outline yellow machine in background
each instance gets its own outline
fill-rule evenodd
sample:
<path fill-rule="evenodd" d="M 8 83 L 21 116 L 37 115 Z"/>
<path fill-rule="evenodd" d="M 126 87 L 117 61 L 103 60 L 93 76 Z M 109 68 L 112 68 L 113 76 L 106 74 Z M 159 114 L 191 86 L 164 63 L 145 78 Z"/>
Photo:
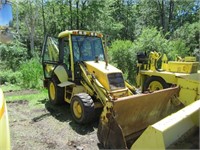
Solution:
<path fill-rule="evenodd" d="M 148 91 L 152 92 L 175 86 L 179 86 L 179 90 L 177 100 L 173 101 L 177 104 L 180 103 L 183 107 L 181 110 L 148 127 L 145 131 L 132 146 L 131 149 L 140 148 L 156 148 L 161 149 L 170 148 L 174 148 L 172 143 L 176 143 L 181 136 L 182 139 L 186 138 L 181 142 L 187 143 L 188 139 L 188 135 L 194 135 L 195 133 L 199 133 L 199 125 L 200 103 L 200 73 L 198 72 L 199 62 L 197 62 L 195 57 L 186 57 L 183 59 L 178 56 L 176 61 L 168 61 L 166 55 L 163 55 L 162 60 L 161 69 L 158 69 L 157 61 L 161 58 L 161 54 L 156 52 L 151 52 L 148 57 L 145 53 L 138 54 L 138 66 L 137 85 L 140 86 L 143 92 Z M 155 138 L 157 142 L 153 142 L 152 139 L 149 139 L 149 135 Z"/>
<path fill-rule="evenodd" d="M 146 90 L 153 91 L 158 90 L 170 87 L 172 85 L 177 85 L 177 82 L 178 84 L 180 78 L 189 78 L 190 80 L 199 81 L 199 74 L 198 72 L 199 62 L 197 62 L 195 57 L 185 57 L 183 60 L 181 57 L 177 57 L 177 61 L 168 61 L 167 57 L 164 53 L 163 57 L 160 53 L 156 52 L 150 52 L 149 56 L 146 55 L 148 54 L 142 53 L 138 54 L 138 72 L 136 80 L 137 84 L 138 87 L 142 86 L 142 91 L 148 91 Z M 162 60 L 161 69 L 158 68 L 158 60 L 162 57 Z"/>
<path fill-rule="evenodd" d="M 70 104 L 71 113 L 74 119 L 78 123 L 85 124 L 91 122 L 99 117 L 99 112 L 101 112 L 100 120 L 98 130 L 98 138 L 100 142 L 106 148 L 127 148 L 136 147 L 138 148 L 145 145 L 145 141 L 136 145 L 137 141 L 146 135 L 145 129 L 156 123 L 170 115 L 185 107 L 184 106 L 179 99 L 179 93 L 182 88 L 176 87 L 148 93 L 136 94 L 134 85 L 133 87 L 125 81 L 123 77 L 122 71 L 109 64 L 108 63 L 104 48 L 102 41 L 103 36 L 101 33 L 78 30 L 67 30 L 60 33 L 57 39 L 46 36 L 42 52 L 42 62 L 44 73 L 44 86 L 48 88 L 49 98 L 53 104 L 62 104 L 64 101 Z M 172 144 L 194 126 L 198 126 L 198 123 L 185 128 L 181 127 L 179 123 L 174 122 L 172 127 L 182 128 L 181 132 L 171 132 L 163 129 L 160 133 L 169 135 L 171 136 L 165 136 L 167 140 L 176 133 L 176 138 L 174 138 L 166 145 L 162 145 L 162 148 L 166 148 Z M 196 118 L 193 120 L 198 120 L 199 114 L 190 110 L 190 114 Z M 154 132 L 152 129 L 153 132 L 148 131 L 148 135 L 153 136 Z M 195 104 L 193 105 L 197 106 L 196 110 L 199 111 L 199 105 Z M 191 103 L 192 99 L 187 99 L 186 102 Z M 159 142 L 165 143 L 168 141 L 164 140 Z M 189 117 L 184 117 L 189 120 Z"/>
<path fill-rule="evenodd" d="M 156 52 L 151 52 L 148 58 L 148 56 L 144 54 L 140 54 L 138 57 L 138 66 L 137 85 L 142 87 L 142 91 L 153 91 L 171 87 L 172 86 L 178 85 L 180 87 L 179 98 L 181 102 L 185 105 L 188 105 L 194 102 L 195 100 L 200 99 L 200 73 L 198 73 L 199 62 L 197 62 L 195 57 L 185 57 L 185 59 L 180 58 L 180 57 L 175 61 L 168 61 L 166 55 L 163 55 L 162 60 L 161 69 L 158 69 L 157 66 L 158 59 L 160 59 L 162 55 Z"/>
<path fill-rule="evenodd" d="M 6 102 L 4 98 L 4 96 L 2 91 L 0 88 L 0 149 L 3 150 L 10 150 L 10 135 L 9 126 L 8 115 L 7 111 Z"/>

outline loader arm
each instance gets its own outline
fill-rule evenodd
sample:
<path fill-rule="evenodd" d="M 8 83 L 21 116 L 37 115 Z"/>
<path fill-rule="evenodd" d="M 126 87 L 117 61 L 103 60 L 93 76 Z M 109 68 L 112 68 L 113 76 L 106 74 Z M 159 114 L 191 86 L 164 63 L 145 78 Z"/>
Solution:
<path fill-rule="evenodd" d="M 104 107 L 106 103 L 109 100 L 111 100 L 111 98 L 108 94 L 104 88 L 101 84 L 95 77 L 95 76 L 89 73 L 83 63 L 79 63 L 80 68 L 82 73 L 82 78 L 81 82 L 82 84 L 87 90 L 90 94 L 90 95 L 95 96 L 96 96 L 96 98 L 100 100 Z"/>

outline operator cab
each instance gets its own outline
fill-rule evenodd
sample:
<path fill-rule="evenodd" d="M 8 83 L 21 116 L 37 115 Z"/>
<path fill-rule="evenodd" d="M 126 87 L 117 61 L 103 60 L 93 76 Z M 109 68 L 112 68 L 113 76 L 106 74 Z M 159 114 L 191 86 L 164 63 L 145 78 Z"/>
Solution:
<path fill-rule="evenodd" d="M 101 34 L 94 32 L 75 30 L 68 30 L 61 32 L 58 37 L 58 39 L 50 37 L 46 37 L 43 48 L 42 55 L 42 60 L 45 79 L 51 78 L 53 70 L 59 65 L 62 65 L 66 70 L 70 81 L 80 81 L 80 76 L 81 78 L 80 72 L 79 63 L 81 63 L 89 61 L 94 61 L 96 62 L 105 60 L 105 56 L 104 51 L 102 40 L 102 34 Z"/>
<path fill-rule="evenodd" d="M 74 62 L 81 61 L 95 61 L 95 60 L 98 56 L 98 60 L 103 61 L 104 61 L 104 52 L 102 42 L 100 38 L 98 37 L 88 36 L 76 35 L 72 35 L 72 45 L 74 60 Z"/>

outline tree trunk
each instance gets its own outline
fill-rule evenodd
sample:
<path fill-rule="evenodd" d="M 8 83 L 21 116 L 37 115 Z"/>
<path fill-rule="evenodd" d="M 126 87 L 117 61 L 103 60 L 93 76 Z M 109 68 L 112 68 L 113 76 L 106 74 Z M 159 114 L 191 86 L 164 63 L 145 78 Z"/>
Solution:
<path fill-rule="evenodd" d="M 170 30 L 171 24 L 171 22 L 173 18 L 174 4 L 174 0 L 170 0 L 169 6 L 170 4 L 169 11 L 169 21 L 168 19 L 169 24 L 168 28 L 170 28 L 167 30 Z"/>
<path fill-rule="evenodd" d="M 72 18 L 73 20 L 72 16 L 73 18 L 72 13 L 72 0 L 69 0 L 70 12 L 70 29 L 72 29 L 73 24 L 72 26 L 73 21 Z"/>
<path fill-rule="evenodd" d="M 81 21 L 80 25 L 81 29 L 84 29 L 85 25 L 84 21 L 85 22 L 84 10 L 85 12 L 85 7 L 87 0 L 81 2 L 83 3 L 81 4 L 82 6 Z"/>
<path fill-rule="evenodd" d="M 60 6 L 60 12 L 61 22 L 60 20 L 61 27 L 61 31 L 64 31 L 65 29 L 65 21 L 64 23 L 65 19 L 65 16 L 64 18 L 63 12 L 64 8 L 63 7 L 64 5 L 63 0 L 61 0 L 61 4 L 59 4 Z"/>
<path fill-rule="evenodd" d="M 27 13 L 26 19 L 25 19 L 27 27 L 29 32 L 30 46 L 30 57 L 33 57 L 35 52 L 34 51 L 34 37 L 35 33 L 34 35 L 35 31 L 35 19 L 36 17 L 33 11 L 32 5 L 30 1 L 29 4 L 30 13 L 29 14 Z"/>
<path fill-rule="evenodd" d="M 43 0 L 42 1 L 42 12 L 43 26 L 43 33 L 44 37 L 46 33 L 46 25 L 45 21 L 44 8 L 44 4 Z"/>
<path fill-rule="evenodd" d="M 79 1 L 76 1 L 76 28 L 79 29 Z"/>
<path fill-rule="evenodd" d="M 35 54 L 34 48 L 35 46 L 34 41 L 36 40 L 34 39 L 35 33 L 35 28 L 36 27 L 32 26 L 30 36 L 30 41 L 31 55 L 34 56 Z"/>
<path fill-rule="evenodd" d="M 163 30 L 164 33 L 166 33 L 166 28 L 165 15 L 165 7 L 164 0 L 162 0 L 161 4 L 160 1 L 161 0 L 158 0 L 158 4 L 160 13 L 160 20 L 161 26 Z"/>
<path fill-rule="evenodd" d="M 57 33 L 56 20 L 54 20 L 53 23 L 53 34 Z M 52 9 L 53 13 L 54 14 L 55 14 L 55 10 L 54 5 Z"/>

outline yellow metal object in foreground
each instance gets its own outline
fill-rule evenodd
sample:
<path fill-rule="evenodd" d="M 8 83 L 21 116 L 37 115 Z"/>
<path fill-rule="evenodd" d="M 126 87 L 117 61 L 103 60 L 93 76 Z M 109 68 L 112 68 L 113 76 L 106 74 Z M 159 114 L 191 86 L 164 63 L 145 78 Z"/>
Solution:
<path fill-rule="evenodd" d="M 190 104 L 199 99 L 200 99 L 200 73 L 195 73 L 197 74 L 193 74 L 180 76 L 176 79 L 178 79 L 177 84 L 180 88 L 179 98 L 182 103 L 186 106 Z"/>
<path fill-rule="evenodd" d="M 2 90 L 0 88 L 0 150 L 10 150 L 10 136 L 9 127 L 8 116 L 7 111 L 6 102 L 4 98 Z"/>
<path fill-rule="evenodd" d="M 177 112 L 152 125 L 148 127 L 133 145 L 132 145 L 131 149 L 159 149 L 159 150 L 168 148 L 169 146 L 175 142 L 181 137 L 185 134 L 191 131 L 191 129 L 195 128 L 195 127 L 199 126 L 200 103 L 200 100 L 199 100 L 189 105 Z"/>

